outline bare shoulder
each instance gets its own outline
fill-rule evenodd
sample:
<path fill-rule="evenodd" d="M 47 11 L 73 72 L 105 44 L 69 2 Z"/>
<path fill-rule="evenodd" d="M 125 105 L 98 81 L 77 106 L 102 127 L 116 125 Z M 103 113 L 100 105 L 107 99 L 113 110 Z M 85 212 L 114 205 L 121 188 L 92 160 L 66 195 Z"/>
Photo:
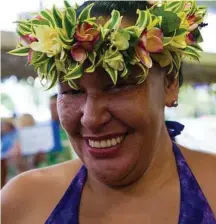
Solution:
<path fill-rule="evenodd" d="M 45 168 L 28 171 L 21 174 L 9 181 L 6 186 L 2 189 L 1 194 L 2 217 L 3 223 L 28 223 L 23 219 L 28 219 L 28 216 L 34 217 L 33 216 L 39 206 L 41 211 L 46 210 L 51 212 L 60 199 L 63 195 L 65 191 L 80 168 L 82 164 L 80 160 L 74 160 L 68 162 Z"/>
<path fill-rule="evenodd" d="M 197 180 L 207 199 L 215 214 L 216 214 L 216 190 L 215 192 L 216 186 L 216 154 L 195 151 L 182 147 L 181 146 L 181 150 L 193 173 Z"/>

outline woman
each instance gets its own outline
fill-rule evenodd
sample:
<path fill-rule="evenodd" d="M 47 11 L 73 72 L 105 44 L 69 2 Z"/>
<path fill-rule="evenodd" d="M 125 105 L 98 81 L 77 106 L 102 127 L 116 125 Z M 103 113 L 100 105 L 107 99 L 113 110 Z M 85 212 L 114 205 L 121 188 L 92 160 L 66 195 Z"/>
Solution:
<path fill-rule="evenodd" d="M 36 35 L 30 38 L 39 38 L 31 45 L 31 50 L 45 53 L 51 57 L 58 54 L 63 41 L 63 48 L 72 43 L 71 56 L 77 63 L 75 67 L 67 61 L 64 51 L 62 55 L 63 63 L 56 62 L 56 69 L 51 70 L 56 74 L 61 70 L 60 80 L 64 79 L 59 84 L 58 111 L 61 123 L 67 132 L 72 145 L 80 159 L 64 163 L 56 166 L 24 173 L 9 183 L 2 192 L 3 223 L 95 223 L 175 223 L 188 224 L 215 223 L 216 203 L 215 191 L 216 187 L 215 175 L 216 169 L 215 156 L 192 151 L 172 143 L 171 139 L 182 130 L 182 126 L 175 123 L 166 123 L 172 127 L 167 129 L 164 120 L 164 106 L 170 107 L 177 106 L 179 82 L 178 73 L 182 54 L 187 55 L 187 45 L 184 40 L 182 45 L 180 31 L 184 33 L 183 38 L 190 33 L 189 28 L 198 26 L 177 18 L 196 12 L 195 2 L 191 1 L 189 5 L 180 2 L 163 3 L 161 8 L 156 6 L 146 11 L 146 2 L 102 2 L 98 1 L 92 8 L 92 16 L 104 15 L 104 19 L 98 19 L 95 23 L 88 11 L 92 6 L 87 2 L 76 11 L 79 16 L 79 24 L 74 35 L 75 42 L 62 40 L 63 33 L 59 35 L 61 43 L 56 40 L 52 44 L 56 46 L 48 49 L 49 40 L 45 40 L 47 45 L 42 45 L 48 28 L 43 26 L 44 39 L 37 33 L 41 28 L 35 28 Z M 69 15 L 74 25 L 74 12 L 66 2 L 66 11 L 62 14 L 54 7 L 53 12 L 53 20 L 49 20 L 51 27 L 53 21 L 60 29 L 64 28 Z M 139 19 L 133 27 L 137 9 L 144 10 L 139 12 Z M 112 9 L 117 9 L 124 17 L 122 23 L 120 15 L 116 10 L 109 18 Z M 49 12 L 42 12 L 40 19 L 48 18 Z M 174 16 L 174 12 L 184 11 L 188 13 Z M 182 26 L 188 27 L 187 33 L 183 30 L 177 29 Z M 53 39 L 57 33 L 49 27 Z M 166 32 L 172 36 L 162 39 L 162 32 L 165 37 Z M 40 69 L 43 77 L 49 77 Z M 58 80 L 53 78 L 51 86 Z M 18 54 L 19 49 L 11 53 Z M 33 58 L 33 66 L 37 66 Z M 63 24 L 59 19 L 64 18 Z M 94 50 L 92 54 L 92 44 Z"/>

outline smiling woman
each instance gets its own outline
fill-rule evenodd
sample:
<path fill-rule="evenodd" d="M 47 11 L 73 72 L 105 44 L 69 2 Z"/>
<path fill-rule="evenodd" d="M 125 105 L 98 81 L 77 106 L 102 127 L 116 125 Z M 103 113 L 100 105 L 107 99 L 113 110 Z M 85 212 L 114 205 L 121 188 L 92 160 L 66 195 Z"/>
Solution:
<path fill-rule="evenodd" d="M 160 5 L 156 2 L 152 5 L 146 2 L 136 1 L 119 2 L 107 1 L 86 2 L 78 8 L 73 8 L 66 2 L 62 11 L 53 6 L 53 11 L 43 10 L 39 16 L 28 21 L 19 21 L 18 34 L 29 43 L 25 46 L 21 43 L 11 54 L 29 56 L 29 62 L 39 73 L 42 79 L 51 80 L 51 88 L 55 83 L 59 84 L 58 105 L 58 112 L 61 123 L 66 131 L 79 159 L 48 168 L 27 172 L 13 180 L 2 190 L 3 223 L 75 223 L 103 223 L 148 223 L 215 224 L 216 201 L 215 194 L 216 183 L 214 178 L 216 170 L 215 156 L 191 151 L 178 145 L 172 139 L 181 132 L 184 126 L 175 122 L 164 122 L 164 108 L 178 106 L 178 93 L 182 78 L 180 71 L 182 58 L 187 57 L 197 60 L 201 49 L 198 45 L 201 39 L 200 29 L 203 25 L 206 8 L 197 6 L 196 1 L 163 1 Z M 45 42 L 46 32 L 41 32 L 44 28 L 54 30 Z M 24 205 L 19 209 L 14 209 L 20 204 Z"/>

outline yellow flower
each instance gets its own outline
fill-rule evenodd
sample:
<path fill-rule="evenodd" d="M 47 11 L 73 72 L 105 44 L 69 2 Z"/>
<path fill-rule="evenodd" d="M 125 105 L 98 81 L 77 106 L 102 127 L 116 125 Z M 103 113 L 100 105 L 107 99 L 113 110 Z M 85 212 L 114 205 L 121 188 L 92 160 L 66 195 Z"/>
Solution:
<path fill-rule="evenodd" d="M 34 28 L 35 30 L 35 35 L 38 40 L 38 42 L 34 42 L 30 44 L 30 47 L 35 51 L 46 53 L 48 57 L 51 57 L 59 53 L 60 53 L 62 48 L 61 43 L 58 37 L 58 33 L 57 30 L 45 25 L 43 26 L 39 26 Z"/>

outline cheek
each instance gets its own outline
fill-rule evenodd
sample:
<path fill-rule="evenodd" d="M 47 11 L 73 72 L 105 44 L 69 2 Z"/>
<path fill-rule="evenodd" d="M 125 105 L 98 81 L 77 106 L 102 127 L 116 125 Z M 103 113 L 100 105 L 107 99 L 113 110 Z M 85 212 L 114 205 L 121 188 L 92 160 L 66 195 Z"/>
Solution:
<path fill-rule="evenodd" d="M 149 96 L 143 91 L 138 90 L 134 91 L 132 90 L 129 92 L 124 92 L 124 94 L 117 94 L 109 99 L 109 104 L 110 110 L 113 114 L 115 118 L 116 116 L 120 121 L 126 125 L 131 127 L 132 128 L 137 128 L 142 125 L 147 125 L 150 121 L 153 114 L 153 108 L 150 102 Z"/>
<path fill-rule="evenodd" d="M 81 110 L 80 109 L 82 104 L 82 100 L 78 99 L 73 99 L 73 97 L 69 95 L 60 95 L 58 98 L 58 102 L 57 107 L 58 109 L 59 119 L 63 127 L 67 132 L 71 134 L 77 131 L 80 123 L 81 114 Z"/>

